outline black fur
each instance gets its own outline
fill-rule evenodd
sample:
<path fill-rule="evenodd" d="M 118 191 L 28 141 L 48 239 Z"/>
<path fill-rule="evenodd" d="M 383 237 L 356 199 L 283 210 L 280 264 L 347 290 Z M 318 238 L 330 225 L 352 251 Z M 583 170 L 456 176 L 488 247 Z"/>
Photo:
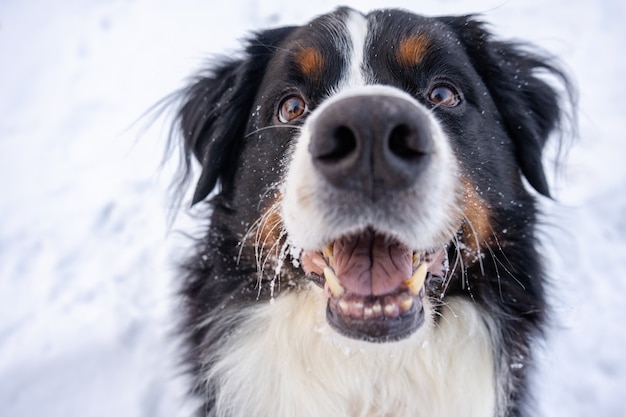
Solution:
<path fill-rule="evenodd" d="M 444 18 L 443 20 L 456 32 L 466 49 L 470 60 L 489 90 L 489 92 L 504 120 L 507 132 L 514 142 L 516 154 L 521 171 L 536 190 L 545 196 L 550 195 L 542 164 L 542 151 L 551 133 L 558 127 L 562 114 L 559 93 L 550 85 L 540 77 L 541 73 L 555 77 L 571 92 L 572 88 L 564 72 L 552 63 L 551 59 L 533 52 L 523 44 L 494 40 L 492 35 L 486 30 L 484 24 L 470 18 Z"/>
<path fill-rule="evenodd" d="M 245 134 L 246 124 L 261 80 L 269 60 L 273 57 L 277 43 L 294 29 L 290 28 L 281 28 L 260 33 L 249 41 L 244 53 L 247 58 L 229 60 L 193 81 L 184 93 L 184 104 L 179 114 L 180 124 L 184 139 L 186 161 L 190 160 L 191 152 L 200 161 L 203 169 L 194 194 L 192 205 L 206 198 L 217 182 L 218 178 L 222 180 L 225 191 L 231 188 L 236 165 L 228 163 L 237 159 L 237 147 Z"/>
<path fill-rule="evenodd" d="M 406 13 L 381 11 L 367 16 L 382 29 L 371 39 L 368 71 L 376 82 L 402 88 L 421 101 L 432 74 L 442 70 L 463 89 L 464 108 L 450 109 L 432 108 L 451 141 L 463 172 L 491 210 L 491 225 L 496 238 L 484 253 L 483 261 L 460 265 L 461 247 L 451 246 L 449 252 L 452 275 L 444 290 L 447 295 L 460 294 L 474 300 L 496 320 L 499 334 L 496 369 L 509 376 L 505 392 L 506 416 L 528 416 L 528 369 L 532 364 L 531 346 L 535 337 L 541 333 L 546 318 L 545 281 L 536 235 L 537 213 L 534 196 L 523 186 L 522 174 L 541 195 L 551 195 L 541 162 L 545 143 L 561 122 L 560 92 L 542 76 L 549 75 L 569 88 L 565 75 L 548 59 L 522 45 L 496 40 L 476 17 L 423 18 Z M 197 384 L 194 391 L 204 400 L 203 414 L 213 416 L 214 387 L 202 385 L 202 374 L 212 366 L 208 353 L 229 340 L 227 335 L 239 325 L 237 312 L 269 300 L 267 286 L 260 286 L 253 242 L 243 241 L 247 230 L 273 201 L 285 169 L 278 161 L 284 161 L 298 128 L 263 129 L 273 125 L 278 97 L 296 86 L 310 98 L 310 111 L 320 104 L 333 87 L 344 64 L 333 48 L 342 35 L 337 16 L 347 12 L 341 8 L 333 17 L 322 17 L 309 26 L 284 28 L 260 32 L 248 39 L 242 56 L 218 62 L 194 80 L 183 93 L 178 118 L 187 164 L 195 157 L 203 167 L 192 202 L 200 204 L 219 183 L 220 190 L 206 203 L 211 207 L 208 230 L 187 262 L 183 293 L 186 311 L 184 327 L 189 345 L 189 363 Z M 429 56 L 418 74 L 395 65 L 387 42 L 419 28 L 429 31 L 440 51 Z M 316 83 L 297 79 L 290 69 L 291 57 L 285 48 L 300 38 L 326 52 L 327 72 Z M 280 291 L 297 291 L 305 277 L 290 263 L 285 263 Z M 336 35 L 333 40 L 317 30 L 323 26 Z M 464 242 L 467 237 L 461 229 L 457 241 Z"/>

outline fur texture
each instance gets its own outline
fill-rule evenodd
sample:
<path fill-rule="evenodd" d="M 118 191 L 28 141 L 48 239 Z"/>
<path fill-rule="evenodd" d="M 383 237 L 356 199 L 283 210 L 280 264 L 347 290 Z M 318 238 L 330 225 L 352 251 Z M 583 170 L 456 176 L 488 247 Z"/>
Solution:
<path fill-rule="evenodd" d="M 184 90 L 176 124 L 182 135 L 187 171 L 195 158 L 202 166 L 192 202 L 209 206 L 208 227 L 186 262 L 183 277 L 184 318 L 183 329 L 188 348 L 187 362 L 195 381 L 192 392 L 204 402 L 199 415 L 215 417 L 373 417 L 528 416 L 530 411 L 528 376 L 534 339 L 540 335 L 545 321 L 544 274 L 538 252 L 535 199 L 523 179 L 540 194 L 550 196 L 541 161 L 544 145 L 561 121 L 559 90 L 545 80 L 547 74 L 569 88 L 567 79 L 550 61 L 522 45 L 496 40 L 476 17 L 424 17 L 398 10 L 380 10 L 365 15 L 343 7 L 304 26 L 274 29 L 253 34 L 239 57 L 218 61 Z"/>

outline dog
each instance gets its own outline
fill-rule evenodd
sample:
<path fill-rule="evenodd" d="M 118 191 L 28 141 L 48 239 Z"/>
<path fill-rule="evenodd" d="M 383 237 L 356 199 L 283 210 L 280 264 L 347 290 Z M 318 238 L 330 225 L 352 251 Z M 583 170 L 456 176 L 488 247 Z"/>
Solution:
<path fill-rule="evenodd" d="M 529 379 L 533 347 L 546 325 L 545 273 L 539 251 L 536 198 L 551 195 L 542 164 L 545 142 L 558 131 L 564 117 L 563 95 L 571 88 L 567 76 L 552 60 L 525 44 L 498 40 L 477 16 L 424 17 L 402 10 L 380 10 L 365 14 L 341 7 L 306 24 L 260 31 L 250 36 L 239 55 L 217 60 L 180 92 L 174 128 L 181 141 L 185 165 L 181 177 L 188 178 L 196 161 L 201 165 L 192 201 L 205 215 L 208 224 L 183 267 L 183 330 L 193 394 L 200 399 L 199 415 L 217 417 L 379 417 L 528 416 L 532 409 Z"/>

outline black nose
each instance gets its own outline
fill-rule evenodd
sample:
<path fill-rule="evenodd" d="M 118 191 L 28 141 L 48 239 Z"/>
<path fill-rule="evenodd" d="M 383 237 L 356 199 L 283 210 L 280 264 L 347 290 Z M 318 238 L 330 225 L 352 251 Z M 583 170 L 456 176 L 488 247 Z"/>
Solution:
<path fill-rule="evenodd" d="M 364 95 L 344 98 L 325 108 L 314 122 L 309 150 L 316 168 L 332 184 L 338 188 L 363 192 L 366 196 L 375 200 L 383 196 L 389 191 L 406 189 L 414 185 L 428 164 L 434 147 L 429 122 L 425 112 L 409 101 L 396 97 L 380 95 Z"/>

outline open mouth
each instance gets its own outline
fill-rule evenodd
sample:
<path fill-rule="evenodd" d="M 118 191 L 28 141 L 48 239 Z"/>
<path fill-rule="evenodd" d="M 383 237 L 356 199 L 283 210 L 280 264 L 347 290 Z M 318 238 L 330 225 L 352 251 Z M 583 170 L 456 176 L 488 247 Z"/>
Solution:
<path fill-rule="evenodd" d="M 312 281 L 323 287 L 328 297 L 327 318 L 329 324 L 342 334 L 353 338 L 376 342 L 383 342 L 403 339 L 415 332 L 424 322 L 424 308 L 425 284 L 434 276 L 444 277 L 447 269 L 447 251 L 444 246 L 434 250 L 415 251 L 386 235 L 369 228 L 360 233 L 342 237 L 326 245 L 322 252 L 304 252 L 302 256 L 302 265 L 305 272 Z"/>

